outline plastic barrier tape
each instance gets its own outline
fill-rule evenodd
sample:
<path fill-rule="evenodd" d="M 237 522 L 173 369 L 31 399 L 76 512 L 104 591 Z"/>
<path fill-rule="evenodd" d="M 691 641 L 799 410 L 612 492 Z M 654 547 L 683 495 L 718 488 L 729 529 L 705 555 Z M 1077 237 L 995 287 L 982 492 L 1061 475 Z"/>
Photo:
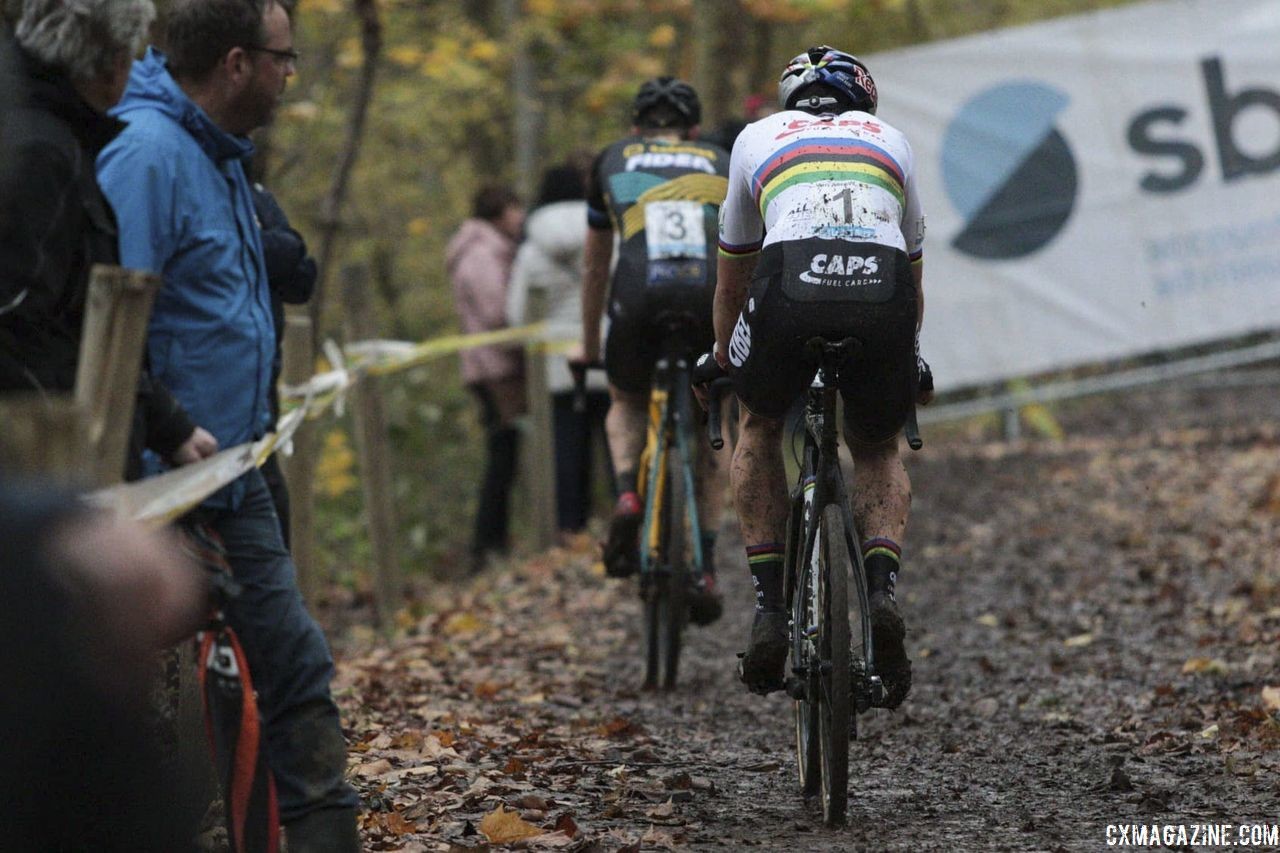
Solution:
<path fill-rule="evenodd" d="M 332 406 L 341 411 L 346 392 L 364 376 L 384 376 L 409 369 L 445 355 L 480 346 L 522 343 L 531 349 L 561 353 L 572 349 L 576 342 L 537 340 L 545 333 L 545 324 L 540 323 L 522 327 L 475 334 L 449 335 L 417 343 L 382 340 L 356 342 L 339 351 L 336 347 L 328 347 L 332 360 L 352 362 L 314 376 L 302 385 L 281 387 L 282 397 L 294 401 L 294 407 L 280 419 L 275 431 L 256 441 L 223 450 L 207 459 L 141 481 L 113 486 L 87 495 L 88 501 L 121 516 L 155 527 L 170 523 L 199 505 L 208 496 L 262 464 L 279 448 L 288 453 L 292 437 L 304 420 L 317 418 Z"/>

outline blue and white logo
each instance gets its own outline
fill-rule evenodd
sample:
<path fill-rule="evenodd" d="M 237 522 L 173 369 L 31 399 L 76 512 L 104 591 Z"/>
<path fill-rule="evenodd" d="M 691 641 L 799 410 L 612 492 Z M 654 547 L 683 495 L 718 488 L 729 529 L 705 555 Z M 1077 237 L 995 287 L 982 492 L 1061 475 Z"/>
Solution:
<path fill-rule="evenodd" d="M 965 226 L 953 240 L 953 246 L 967 255 L 985 259 L 1010 259 L 1026 256 L 1044 247 L 1063 229 L 1074 207 L 1078 189 L 1077 167 L 1069 145 L 1055 124 L 1070 99 L 1062 92 L 1043 83 L 1028 81 L 1003 84 L 986 90 L 966 103 L 948 128 L 943 143 L 942 176 L 948 196 L 965 221 Z"/>

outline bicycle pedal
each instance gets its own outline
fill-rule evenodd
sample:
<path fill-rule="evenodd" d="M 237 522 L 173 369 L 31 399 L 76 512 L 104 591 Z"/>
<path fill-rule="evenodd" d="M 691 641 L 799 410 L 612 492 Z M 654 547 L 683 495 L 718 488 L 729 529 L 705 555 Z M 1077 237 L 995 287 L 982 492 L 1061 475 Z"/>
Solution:
<path fill-rule="evenodd" d="M 785 683 L 785 690 L 790 698 L 799 701 L 803 701 L 807 699 L 808 692 L 807 687 L 807 679 L 796 677 L 788 677 Z"/>

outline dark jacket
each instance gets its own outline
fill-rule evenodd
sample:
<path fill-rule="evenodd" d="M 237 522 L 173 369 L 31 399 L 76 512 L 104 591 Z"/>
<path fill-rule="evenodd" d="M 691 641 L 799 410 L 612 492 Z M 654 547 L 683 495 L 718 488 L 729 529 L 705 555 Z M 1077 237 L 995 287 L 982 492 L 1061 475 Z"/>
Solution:
<path fill-rule="evenodd" d="M 66 74 L 39 62 L 11 41 L 0 43 L 0 83 L 11 95 L 3 105 L 3 128 L 0 139 L 0 391 L 70 391 L 74 388 L 90 270 L 94 263 L 119 264 L 118 236 L 114 214 L 96 182 L 93 165 L 98 152 L 121 130 L 121 123 L 97 112 L 80 98 Z M 127 474 L 138 476 L 143 444 L 167 456 L 191 435 L 194 425 L 171 396 L 143 371 Z"/>
<path fill-rule="evenodd" d="M 276 342 L 275 357 L 273 361 L 271 407 L 273 421 L 279 419 L 279 397 L 275 391 L 282 367 L 281 351 L 285 320 L 284 304 L 300 305 L 310 301 L 317 279 L 317 264 L 309 254 L 303 237 L 292 228 L 286 215 L 272 194 L 260 184 L 253 184 L 254 209 L 259 222 L 270 295 Z"/>

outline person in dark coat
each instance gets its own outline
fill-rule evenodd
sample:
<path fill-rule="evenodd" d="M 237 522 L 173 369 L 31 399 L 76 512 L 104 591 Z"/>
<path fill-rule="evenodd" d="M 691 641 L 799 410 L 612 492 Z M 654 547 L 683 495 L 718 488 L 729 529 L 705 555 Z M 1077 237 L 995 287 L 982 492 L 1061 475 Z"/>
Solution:
<path fill-rule="evenodd" d="M 254 207 L 261 228 L 263 251 L 270 293 L 276 343 L 272 372 L 270 403 L 273 423 L 280 419 L 280 403 L 278 384 L 282 368 L 282 350 L 285 322 L 285 304 L 301 305 L 310 301 L 317 279 L 317 264 L 309 254 L 303 237 L 291 226 L 285 213 L 271 192 L 260 183 L 254 183 L 253 188 Z M 277 512 L 285 546 L 290 548 L 290 498 L 278 457 L 273 454 L 261 468 Z"/>
<path fill-rule="evenodd" d="M 0 641 L 5 649 L 22 651 L 0 656 L 0 727 L 7 735 L 0 740 L 0 846 L 7 851 L 101 851 L 105 853 L 195 853 L 194 836 L 207 803 L 202 780 L 183 764 L 168 760 L 156 740 L 148 699 L 159 649 L 193 633 L 206 622 L 207 600 L 202 576 L 169 535 L 112 519 L 41 483 L 7 481 L 0 476 Z"/>
<path fill-rule="evenodd" d="M 134 54 L 154 14 L 150 0 L 86 0 L 74 11 L 62 0 L 28 0 L 13 37 L 0 43 L 2 87 L 8 96 L 0 106 L 4 131 L 0 139 L 0 288 L 0 392 L 69 392 L 75 383 L 91 266 L 120 263 L 115 215 L 95 180 L 94 159 L 123 126 L 105 113 L 120 98 Z M 178 464 L 199 460 L 217 450 L 215 438 L 195 425 L 175 399 L 143 369 L 125 476 L 140 476 L 143 445 Z"/>

